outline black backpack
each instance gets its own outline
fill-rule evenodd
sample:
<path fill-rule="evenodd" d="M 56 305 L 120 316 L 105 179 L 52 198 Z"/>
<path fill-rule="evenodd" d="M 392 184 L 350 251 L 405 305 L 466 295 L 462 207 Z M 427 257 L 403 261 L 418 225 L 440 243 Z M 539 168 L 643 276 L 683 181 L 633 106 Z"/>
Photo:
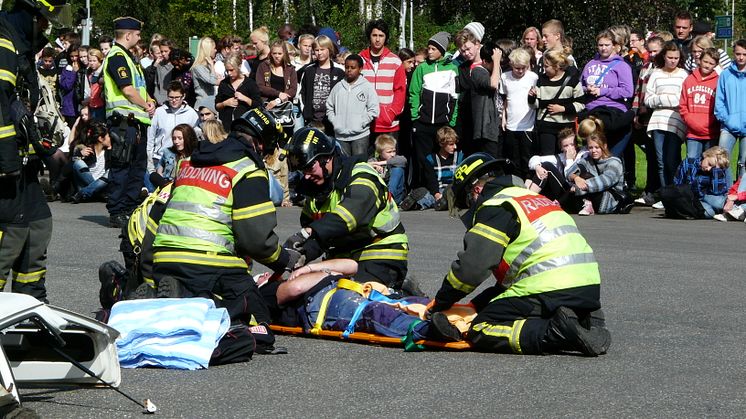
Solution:
<path fill-rule="evenodd" d="M 705 211 L 701 203 L 692 190 L 691 185 L 687 184 L 681 185 L 671 185 L 662 187 L 660 192 L 661 200 L 665 208 L 665 214 L 667 218 L 684 219 L 704 219 Z"/>

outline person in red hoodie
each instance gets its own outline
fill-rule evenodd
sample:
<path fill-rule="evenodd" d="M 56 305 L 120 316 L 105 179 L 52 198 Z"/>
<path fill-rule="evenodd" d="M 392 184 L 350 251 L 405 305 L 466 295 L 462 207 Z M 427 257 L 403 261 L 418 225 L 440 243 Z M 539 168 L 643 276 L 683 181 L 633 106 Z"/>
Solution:
<path fill-rule="evenodd" d="M 379 97 L 379 115 L 371 125 L 371 131 L 370 138 L 371 144 L 379 134 L 388 134 L 398 139 L 399 127 L 398 117 L 402 113 L 407 93 L 407 82 L 405 70 L 400 59 L 385 46 L 389 38 L 389 30 L 388 25 L 383 19 L 376 19 L 368 22 L 365 29 L 365 34 L 370 43 L 369 47 L 361 51 L 359 55 L 364 59 L 362 74 L 374 87 Z"/>
<path fill-rule="evenodd" d="M 687 127 L 687 157 L 694 158 L 700 157 L 703 151 L 717 144 L 720 132 L 719 123 L 714 115 L 715 97 L 718 80 L 718 74 L 715 70 L 719 61 L 719 52 L 712 47 L 702 52 L 700 66 L 693 71 L 684 81 L 680 99 L 679 112 Z"/>

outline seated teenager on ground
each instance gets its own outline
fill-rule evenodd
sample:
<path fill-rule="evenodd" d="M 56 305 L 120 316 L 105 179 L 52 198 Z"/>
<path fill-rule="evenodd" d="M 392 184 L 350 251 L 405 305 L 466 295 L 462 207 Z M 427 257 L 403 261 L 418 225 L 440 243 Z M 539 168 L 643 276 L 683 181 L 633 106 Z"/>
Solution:
<path fill-rule="evenodd" d="M 586 138 L 588 154 L 585 158 L 577 160 L 573 166 L 568 170 L 568 180 L 572 183 L 571 191 L 582 200 L 582 208 L 577 214 L 582 215 L 592 215 L 596 213 L 603 214 L 616 212 L 621 200 L 620 196 L 624 193 L 624 174 L 623 165 L 620 159 L 611 155 L 606 140 L 603 129 L 603 124 L 597 120 L 598 129 Z"/>
<path fill-rule="evenodd" d="M 396 203 L 400 204 L 404 198 L 405 184 L 405 173 L 407 165 L 407 160 L 405 156 L 397 155 L 397 140 L 392 136 L 388 134 L 380 134 L 375 141 L 375 156 L 367 161 L 374 167 L 383 178 L 387 185 Z"/>
<path fill-rule="evenodd" d="M 728 168 L 730 163 L 728 153 L 723 147 L 715 146 L 704 151 L 702 157 L 692 158 L 686 158 L 679 166 L 674 181 L 674 185 L 690 185 L 695 198 L 698 199 L 704 209 L 704 218 L 712 218 L 717 214 L 721 214 L 726 203 L 730 179 Z"/>
<path fill-rule="evenodd" d="M 446 126 L 438 129 L 436 133 L 436 139 L 439 145 L 439 150 L 425 157 L 429 167 L 425 168 L 435 174 L 430 177 L 431 181 L 429 185 L 413 190 L 402 202 L 400 206 L 404 211 L 434 208 L 438 210 L 447 210 L 446 189 L 452 184 L 454 171 L 463 159 L 463 152 L 457 150 L 458 136 L 454 129 Z"/>
<path fill-rule="evenodd" d="M 272 281 L 261 284 L 270 274 L 258 278 L 261 294 L 268 306 L 273 323 L 286 326 L 301 327 L 307 331 L 321 330 L 365 332 L 390 337 L 408 337 L 415 342 L 422 339 L 445 341 L 461 341 L 461 332 L 450 324 L 445 314 L 440 313 L 427 321 L 421 321 L 416 313 L 423 310 L 430 299 L 423 297 L 404 297 L 399 293 L 395 293 L 381 283 L 373 281 L 360 284 L 352 279 L 357 270 L 357 263 L 350 259 L 332 259 L 307 265 L 294 271 L 287 281 Z M 371 294 L 388 295 L 385 301 L 374 301 Z M 331 297 L 327 300 L 326 296 L 331 293 Z"/>
<path fill-rule="evenodd" d="M 529 162 L 529 178 L 525 183 L 526 187 L 532 191 L 539 193 L 553 200 L 557 200 L 566 211 L 571 210 L 572 197 L 570 191 L 572 185 L 567 181 L 568 171 L 576 161 L 584 158 L 587 154 L 585 147 L 580 148 L 576 140 L 575 131 L 571 128 L 564 128 L 558 132 L 560 154 L 539 156 L 539 155 L 532 156 Z"/>

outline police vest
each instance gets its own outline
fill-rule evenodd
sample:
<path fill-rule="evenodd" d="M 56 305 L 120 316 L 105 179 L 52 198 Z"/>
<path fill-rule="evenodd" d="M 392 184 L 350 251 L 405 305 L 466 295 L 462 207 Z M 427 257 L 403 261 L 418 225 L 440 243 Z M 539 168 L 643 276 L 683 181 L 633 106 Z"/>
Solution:
<path fill-rule="evenodd" d="M 345 188 L 334 189 L 319 207 L 315 199 L 310 199 L 304 211 L 314 220 L 321 219 L 325 213 L 335 213 L 346 223 L 349 233 L 364 229 L 368 231 L 372 240 L 358 256 L 357 252 L 362 249 L 334 249 L 338 252 L 349 254 L 359 261 L 378 259 L 385 259 L 406 260 L 407 256 L 406 246 L 409 241 L 405 233 L 393 233 L 400 225 L 400 216 L 398 208 L 384 181 L 376 171 L 368 163 L 360 162 L 352 168 L 350 185 L 361 185 L 371 188 L 377 196 L 375 204 L 378 212 L 368 226 L 358 226 L 357 221 L 344 207 L 339 205 L 343 198 Z M 357 176 L 364 173 L 372 175 L 383 188 L 384 193 L 380 193 L 372 180 Z M 404 249 L 379 249 L 383 247 L 395 244 L 401 244 Z M 342 254 L 336 252 L 336 256 L 342 256 Z M 378 249 L 367 249 L 374 246 Z"/>
<path fill-rule="evenodd" d="M 591 248 L 580 233 L 571 217 L 561 209 L 556 202 L 523 188 L 511 187 L 504 189 L 483 203 L 482 206 L 497 206 L 508 204 L 515 210 L 520 222 L 520 232 L 517 238 L 506 247 L 501 264 L 492 272 L 497 279 L 507 290 L 494 299 L 518 297 L 583 286 L 600 284 L 600 276 L 599 269 Z"/>
<path fill-rule="evenodd" d="M 236 256 L 232 226 L 233 188 L 237 182 L 246 177 L 267 177 L 266 171 L 260 170 L 250 158 L 246 157 L 220 166 L 198 167 L 193 166 L 189 158 L 181 160 L 175 179 L 170 201 L 161 219 L 153 245 L 157 248 L 181 249 L 198 252 L 215 256 L 207 258 L 193 254 L 190 256 L 180 255 L 178 262 L 183 262 L 225 267 L 248 267 L 247 263 Z M 154 263 L 172 261 L 156 251 Z M 203 262 L 208 259 L 212 261 Z"/>
<path fill-rule="evenodd" d="M 132 80 L 131 84 L 136 90 L 139 96 L 145 101 L 147 101 L 147 95 L 145 79 L 140 65 L 134 63 L 128 53 L 121 48 L 118 44 L 114 44 L 109 53 L 104 60 L 103 67 L 105 96 L 106 102 L 106 116 L 109 117 L 116 111 L 126 117 L 130 112 L 137 120 L 146 125 L 150 125 L 151 122 L 148 113 L 142 108 L 130 102 L 117 85 L 108 72 L 109 59 L 117 54 L 124 57 L 128 67 L 127 71 L 131 74 Z"/>

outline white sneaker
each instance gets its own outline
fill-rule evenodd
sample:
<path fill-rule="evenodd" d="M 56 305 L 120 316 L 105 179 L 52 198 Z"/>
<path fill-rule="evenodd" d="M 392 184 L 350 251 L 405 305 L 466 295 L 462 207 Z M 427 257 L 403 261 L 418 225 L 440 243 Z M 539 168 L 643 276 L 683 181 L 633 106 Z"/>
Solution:
<path fill-rule="evenodd" d="M 728 221 L 727 217 L 723 214 L 717 214 L 713 216 L 713 219 L 719 221 L 726 222 Z"/>
<path fill-rule="evenodd" d="M 578 215 L 585 216 L 594 215 L 595 213 L 594 208 L 593 210 L 592 202 L 589 200 L 584 200 L 584 204 L 582 209 L 579 211 Z"/>
<path fill-rule="evenodd" d="M 665 209 L 664 205 L 663 205 L 662 201 L 658 201 L 652 205 L 652 208 L 657 209 Z"/>
<path fill-rule="evenodd" d="M 731 216 L 735 220 L 739 221 L 746 220 L 746 211 L 745 211 L 739 206 L 734 206 L 731 210 L 727 212 L 727 215 Z"/>

